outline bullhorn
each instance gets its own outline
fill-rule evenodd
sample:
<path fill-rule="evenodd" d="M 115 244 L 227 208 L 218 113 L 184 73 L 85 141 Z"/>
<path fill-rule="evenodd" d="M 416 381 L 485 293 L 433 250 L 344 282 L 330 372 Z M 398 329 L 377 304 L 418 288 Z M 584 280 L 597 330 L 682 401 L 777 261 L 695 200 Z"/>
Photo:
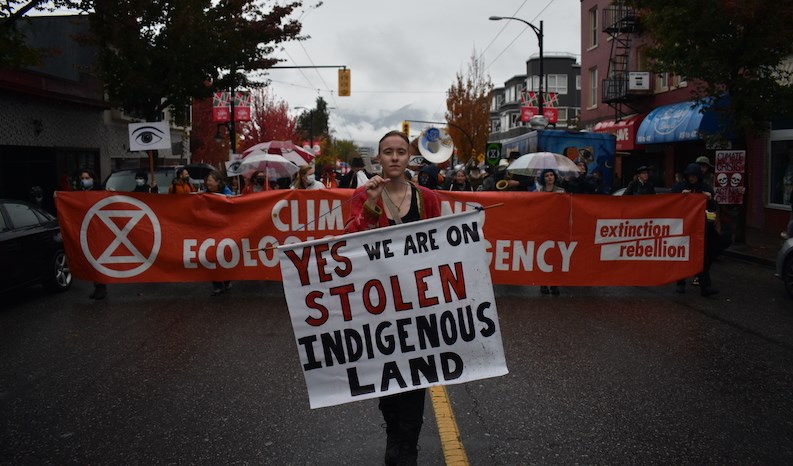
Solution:
<path fill-rule="evenodd" d="M 419 136 L 418 147 L 419 151 L 424 158 L 431 163 L 438 164 L 446 161 L 452 156 L 454 149 L 453 141 L 445 128 L 439 128 L 431 127 L 424 130 Z"/>

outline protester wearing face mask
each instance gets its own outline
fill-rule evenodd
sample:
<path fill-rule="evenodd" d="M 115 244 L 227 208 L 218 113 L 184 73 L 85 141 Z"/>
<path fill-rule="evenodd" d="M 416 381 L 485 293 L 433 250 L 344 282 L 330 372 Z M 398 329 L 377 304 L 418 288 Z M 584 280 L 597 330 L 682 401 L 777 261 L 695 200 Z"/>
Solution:
<path fill-rule="evenodd" d="M 136 185 L 132 192 L 140 192 L 157 193 L 158 189 L 155 182 L 150 186 L 146 181 L 146 174 L 141 172 L 135 174 L 135 179 Z"/>
<path fill-rule="evenodd" d="M 190 183 L 190 176 L 188 170 L 183 168 L 177 170 L 176 176 L 173 182 L 169 188 L 168 192 L 172 194 L 189 194 L 197 191 L 196 187 Z"/>
<path fill-rule="evenodd" d="M 306 165 L 301 167 L 294 176 L 294 180 L 292 186 L 293 189 L 307 189 L 311 190 L 320 189 L 325 189 L 325 187 L 322 183 L 315 181 L 315 171 L 313 166 L 309 165 Z"/>
<path fill-rule="evenodd" d="M 265 174 L 263 171 L 255 171 L 251 176 L 248 182 L 243 189 L 242 194 L 244 195 L 258 192 L 267 191 L 266 186 L 265 186 L 267 182 Z"/>
<path fill-rule="evenodd" d="M 79 173 L 79 191 L 99 191 L 103 190 L 100 184 L 96 182 L 96 178 L 92 170 L 84 169 Z M 107 298 L 107 287 L 105 283 L 94 282 L 94 290 L 89 296 L 90 299 L 101 300 Z"/>

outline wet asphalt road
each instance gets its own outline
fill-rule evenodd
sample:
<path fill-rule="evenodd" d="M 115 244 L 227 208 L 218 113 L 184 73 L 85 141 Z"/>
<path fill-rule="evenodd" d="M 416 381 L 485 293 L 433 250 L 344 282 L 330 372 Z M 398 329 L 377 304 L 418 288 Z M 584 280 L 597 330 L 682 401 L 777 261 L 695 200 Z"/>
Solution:
<path fill-rule="evenodd" d="M 384 433 L 375 400 L 310 411 L 280 283 L 237 282 L 229 294 L 210 298 L 210 284 L 147 284 L 110 286 L 110 299 L 100 302 L 89 301 L 90 283 L 78 282 L 67 294 L 47 295 L 37 286 L 2 297 L 0 316 L 0 464 L 350 464 L 381 464 Z M 714 299 L 700 298 L 692 286 L 685 295 L 675 294 L 673 285 L 653 288 L 563 288 L 560 298 L 540 296 L 536 287 L 495 287 L 509 375 L 447 388 L 471 465 L 551 464 L 793 464 L 793 304 L 770 268 L 723 258 L 713 267 L 714 283 L 722 292 Z M 419 458 L 421 464 L 445 464 L 429 399 Z"/>

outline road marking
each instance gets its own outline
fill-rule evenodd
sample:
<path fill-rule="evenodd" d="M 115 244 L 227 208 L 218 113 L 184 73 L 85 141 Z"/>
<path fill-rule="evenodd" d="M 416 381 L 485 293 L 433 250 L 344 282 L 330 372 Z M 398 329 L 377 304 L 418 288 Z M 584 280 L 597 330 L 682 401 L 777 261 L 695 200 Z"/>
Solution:
<path fill-rule="evenodd" d="M 435 386 L 429 388 L 430 396 L 435 414 L 436 422 L 438 429 L 445 461 L 445 464 L 449 466 L 467 466 L 469 462 L 460 437 L 459 431 L 449 400 L 447 392 L 444 386 Z"/>

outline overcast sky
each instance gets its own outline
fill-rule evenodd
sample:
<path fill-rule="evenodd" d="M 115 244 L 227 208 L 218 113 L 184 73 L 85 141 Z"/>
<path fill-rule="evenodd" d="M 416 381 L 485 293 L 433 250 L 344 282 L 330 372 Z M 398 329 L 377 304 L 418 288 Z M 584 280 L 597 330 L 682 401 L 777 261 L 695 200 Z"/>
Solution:
<path fill-rule="evenodd" d="M 377 141 L 387 131 L 399 128 L 403 119 L 444 121 L 445 93 L 453 83 L 458 72 L 465 72 L 474 51 L 483 61 L 487 74 L 497 88 L 514 75 L 525 74 L 525 63 L 529 56 L 538 53 L 538 38 L 523 22 L 513 20 L 489 21 L 489 16 L 514 16 L 538 26 L 544 20 L 544 50 L 546 55 L 555 52 L 574 54 L 580 63 L 580 0 L 325 0 L 321 6 L 297 14 L 308 40 L 285 45 L 274 54 L 286 61 L 280 65 L 344 65 L 351 70 L 351 97 L 337 97 L 337 69 L 290 69 L 270 70 L 271 88 L 277 98 L 286 100 L 291 107 L 313 107 L 318 96 L 322 96 L 332 108 L 330 125 L 337 138 L 353 140 L 367 145 Z M 424 125 L 412 124 L 411 133 L 416 136 Z M 308 0 L 303 5 L 310 7 L 316 1 Z M 294 116 L 302 110 L 293 110 Z"/>

